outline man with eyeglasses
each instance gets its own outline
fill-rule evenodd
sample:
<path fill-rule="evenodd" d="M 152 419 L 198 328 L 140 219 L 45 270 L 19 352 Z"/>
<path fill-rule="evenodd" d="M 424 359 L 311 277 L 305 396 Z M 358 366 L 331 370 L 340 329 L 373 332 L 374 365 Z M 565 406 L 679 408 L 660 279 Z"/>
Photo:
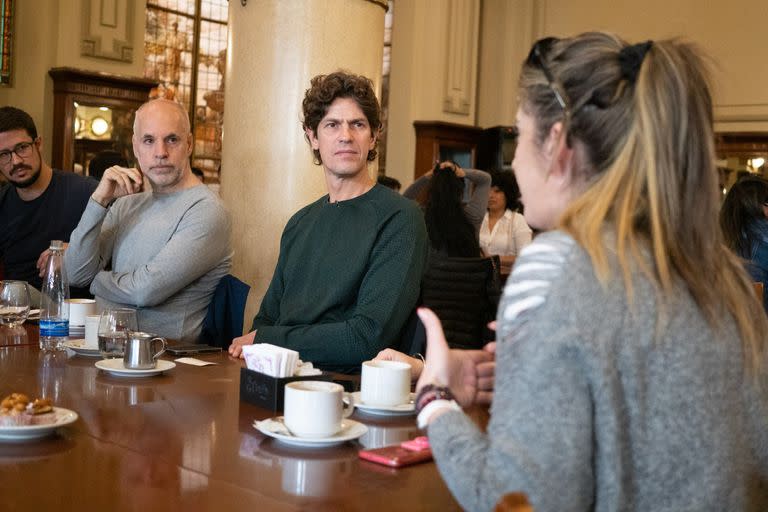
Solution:
<path fill-rule="evenodd" d="M 197 342 L 205 315 L 219 281 L 228 273 L 231 265 L 230 219 L 220 199 L 192 173 L 190 163 L 193 141 L 188 114 L 180 104 L 166 99 L 154 99 L 138 109 L 134 120 L 132 144 L 140 169 L 112 166 L 105 171 L 84 212 L 81 221 L 73 233 L 64 260 L 71 284 L 89 284 L 99 308 L 128 307 L 137 309 L 138 325 L 141 330 L 188 342 Z"/>
<path fill-rule="evenodd" d="M 71 232 L 75 229 L 90 197 L 98 183 L 94 180 L 69 172 L 53 169 L 42 159 L 43 140 L 38 135 L 34 121 L 29 114 L 15 107 L 6 106 L 0 108 L 0 174 L 9 183 L 0 189 L 0 264 L 5 278 L 25 281 L 38 290 L 41 286 L 41 272 L 47 260 L 47 251 L 51 240 L 69 241 Z M 71 292 L 72 297 L 88 296 L 87 288 L 72 287 Z"/>

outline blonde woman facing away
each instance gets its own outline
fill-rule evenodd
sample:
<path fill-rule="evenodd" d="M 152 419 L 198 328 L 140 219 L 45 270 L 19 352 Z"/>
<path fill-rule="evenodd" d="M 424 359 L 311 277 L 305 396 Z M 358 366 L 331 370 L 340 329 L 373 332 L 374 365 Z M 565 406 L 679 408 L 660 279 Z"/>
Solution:
<path fill-rule="evenodd" d="M 450 397 L 464 395 L 462 384 L 450 371 L 451 358 L 435 315 L 420 309 L 428 334 L 427 360 L 417 385 L 418 422 L 427 426 L 432 450 L 442 477 L 462 506 L 469 510 L 491 510 L 507 492 L 524 491 L 536 511 L 596 510 L 601 511 L 768 510 L 768 405 L 766 375 L 766 317 L 740 261 L 725 247 L 718 225 L 718 183 L 713 146 L 712 101 L 702 58 L 692 45 L 673 39 L 630 45 L 612 34 L 590 33 L 567 39 L 544 39 L 535 44 L 521 70 L 517 122 L 520 135 L 513 166 L 521 190 L 526 220 L 532 228 L 553 230 L 539 236 L 518 256 L 498 310 L 495 385 L 488 431 L 479 430 Z"/>

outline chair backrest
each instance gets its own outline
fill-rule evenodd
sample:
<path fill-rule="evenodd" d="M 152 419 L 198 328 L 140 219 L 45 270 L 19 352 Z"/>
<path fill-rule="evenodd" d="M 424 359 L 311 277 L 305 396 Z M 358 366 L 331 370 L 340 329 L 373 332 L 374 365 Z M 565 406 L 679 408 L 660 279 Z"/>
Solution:
<path fill-rule="evenodd" d="M 487 258 L 464 258 L 444 256 L 432 251 L 422 281 L 422 304 L 433 310 L 441 320 L 449 346 L 456 348 L 479 348 L 493 338 L 493 333 L 486 328 L 487 323 L 495 318 L 501 289 L 499 272 L 500 266 L 498 256 Z"/>
<path fill-rule="evenodd" d="M 503 496 L 501 500 L 496 505 L 493 512 L 534 512 L 534 509 L 527 499 L 526 495 L 522 493 L 510 493 Z"/>
<path fill-rule="evenodd" d="M 241 336 L 243 332 L 244 312 L 250 286 L 230 274 L 222 278 L 216 288 L 203 323 L 200 338 L 201 343 L 227 348 L 234 337 Z"/>

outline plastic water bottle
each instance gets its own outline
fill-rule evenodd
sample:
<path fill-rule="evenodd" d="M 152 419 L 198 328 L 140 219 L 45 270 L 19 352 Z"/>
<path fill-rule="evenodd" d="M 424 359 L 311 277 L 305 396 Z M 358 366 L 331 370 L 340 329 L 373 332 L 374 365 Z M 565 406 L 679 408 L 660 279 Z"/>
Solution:
<path fill-rule="evenodd" d="M 47 351 L 64 350 L 63 342 L 67 339 L 69 328 L 69 288 L 63 258 L 64 245 L 62 241 L 54 240 L 49 247 L 50 253 L 46 267 L 41 292 L 41 297 L 39 330 L 40 350 Z"/>

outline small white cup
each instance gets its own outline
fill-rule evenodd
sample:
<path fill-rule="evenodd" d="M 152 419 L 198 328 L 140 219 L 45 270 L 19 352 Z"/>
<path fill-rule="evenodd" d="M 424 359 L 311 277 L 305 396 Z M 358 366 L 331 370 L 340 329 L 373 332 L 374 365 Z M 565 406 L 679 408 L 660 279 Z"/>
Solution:
<path fill-rule="evenodd" d="M 84 326 L 86 316 L 96 314 L 96 301 L 92 299 L 68 299 L 69 307 L 69 326 Z"/>
<path fill-rule="evenodd" d="M 98 331 L 99 327 L 100 315 L 87 315 L 85 318 L 85 347 L 89 348 L 98 349 Z"/>
<path fill-rule="evenodd" d="M 291 433 L 298 437 L 315 438 L 330 438 L 342 429 L 342 419 L 352 413 L 353 407 L 348 407 L 345 411 L 343 403 L 344 390 L 342 386 L 333 382 L 319 381 L 297 381 L 286 384 L 284 399 L 284 423 Z"/>
<path fill-rule="evenodd" d="M 379 361 L 371 360 L 362 363 L 361 387 L 361 400 L 365 405 L 388 407 L 395 406 L 407 403 L 410 398 L 411 368 L 407 363 L 392 361 Z"/>

